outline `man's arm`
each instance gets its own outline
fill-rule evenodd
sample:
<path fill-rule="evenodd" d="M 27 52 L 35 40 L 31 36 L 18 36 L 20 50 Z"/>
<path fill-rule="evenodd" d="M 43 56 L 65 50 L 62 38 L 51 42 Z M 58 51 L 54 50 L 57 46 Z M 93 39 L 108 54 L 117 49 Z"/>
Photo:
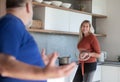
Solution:
<path fill-rule="evenodd" d="M 55 66 L 55 61 L 57 57 L 57 55 L 55 54 L 53 54 L 52 58 L 51 58 L 49 63 L 48 64 L 45 68 L 42 68 L 26 64 L 17 60 L 12 56 L 8 55 L 0 54 L 0 73 L 2 76 L 9 77 L 17 78 L 21 79 L 32 80 L 43 80 L 51 78 L 56 78 L 65 76 L 69 75 L 73 68 L 74 68 L 75 64 L 76 63 L 72 63 L 68 65 L 57 67 L 59 66 Z"/>

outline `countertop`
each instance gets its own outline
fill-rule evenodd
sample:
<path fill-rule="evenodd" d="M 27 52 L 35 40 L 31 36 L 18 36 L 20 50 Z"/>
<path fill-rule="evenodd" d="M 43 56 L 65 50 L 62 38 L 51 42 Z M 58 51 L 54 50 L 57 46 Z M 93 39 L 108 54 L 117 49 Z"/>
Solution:
<path fill-rule="evenodd" d="M 97 65 L 104 65 L 111 66 L 115 66 L 120 67 L 120 62 L 117 61 L 107 60 L 104 62 L 97 62 Z M 78 61 L 73 61 L 76 62 L 77 66 L 78 65 Z"/>
<path fill-rule="evenodd" d="M 102 65 L 115 66 L 120 67 L 120 62 L 116 61 L 107 61 L 103 62 L 98 62 L 98 65 Z"/>

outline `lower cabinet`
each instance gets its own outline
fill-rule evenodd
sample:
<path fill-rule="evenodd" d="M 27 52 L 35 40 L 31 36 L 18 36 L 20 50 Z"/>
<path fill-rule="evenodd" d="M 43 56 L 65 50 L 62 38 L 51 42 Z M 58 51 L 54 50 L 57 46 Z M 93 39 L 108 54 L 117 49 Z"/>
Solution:
<path fill-rule="evenodd" d="M 101 65 L 98 65 L 93 78 L 93 82 L 99 82 L 100 81 L 101 82 Z"/>
<path fill-rule="evenodd" d="M 78 65 L 75 66 L 77 67 L 75 67 L 70 75 L 66 77 L 53 79 L 48 79 L 47 82 L 72 82 L 75 75 L 76 71 L 78 67 Z"/>
<path fill-rule="evenodd" d="M 119 67 L 113 66 L 102 66 L 102 73 L 101 71 L 102 75 L 101 73 L 102 79 L 102 81 L 100 82 L 120 82 L 120 78 L 119 80 L 120 76 L 117 75 L 120 75 L 119 72 L 120 74 L 119 69 Z"/>
<path fill-rule="evenodd" d="M 65 77 L 61 78 L 59 78 L 53 79 L 48 79 L 47 82 L 66 82 L 65 79 Z"/>
<path fill-rule="evenodd" d="M 120 67 L 118 70 L 118 82 L 120 82 Z"/>
<path fill-rule="evenodd" d="M 101 65 L 98 65 L 96 70 L 95 73 L 93 80 L 93 82 L 99 82 L 100 81 L 101 82 Z M 77 70 L 78 66 L 78 64 L 74 69 L 72 73 L 67 77 L 65 78 L 65 82 L 73 82 L 73 79 Z"/>
<path fill-rule="evenodd" d="M 78 66 L 77 64 L 76 66 L 71 74 L 67 77 L 66 76 L 66 81 L 64 82 L 73 82 L 74 77 L 76 73 Z"/>
<path fill-rule="evenodd" d="M 119 70 L 120 67 L 114 66 L 100 65 L 99 66 L 98 64 L 97 69 L 94 76 L 93 81 L 94 82 L 120 82 L 120 68 Z M 71 74 L 67 77 L 60 78 L 54 79 L 48 79 L 48 82 L 72 82 L 75 75 L 76 71 L 78 67 L 79 66 L 76 66 Z"/>

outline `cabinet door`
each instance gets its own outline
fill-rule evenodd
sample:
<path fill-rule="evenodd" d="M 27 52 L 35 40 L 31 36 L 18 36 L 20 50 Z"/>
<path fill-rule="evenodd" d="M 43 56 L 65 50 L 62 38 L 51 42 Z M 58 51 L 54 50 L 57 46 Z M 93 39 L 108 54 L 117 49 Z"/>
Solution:
<path fill-rule="evenodd" d="M 120 66 L 118 69 L 118 82 L 120 82 Z"/>
<path fill-rule="evenodd" d="M 102 66 L 102 82 L 116 82 L 120 82 L 120 81 L 118 81 L 118 77 L 119 79 L 118 74 L 118 67 L 112 66 Z"/>
<path fill-rule="evenodd" d="M 45 27 L 44 25 L 45 29 L 46 29 L 50 30 L 48 29 L 52 30 L 50 29 L 54 30 L 65 31 L 69 31 L 69 15 L 68 11 L 58 9 L 46 7 L 45 12 Z"/>
<path fill-rule="evenodd" d="M 106 0 L 92 0 L 92 13 L 97 14 L 107 15 L 106 14 Z"/>
<path fill-rule="evenodd" d="M 34 19 L 38 19 L 42 20 L 42 21 L 44 24 L 44 29 L 47 30 L 53 30 L 64 31 L 75 32 L 79 32 L 79 30 L 81 23 L 85 20 L 89 20 L 92 24 L 92 16 L 90 15 L 83 14 L 70 11 L 63 10 L 47 7 L 35 7 L 34 10 L 35 15 L 34 13 Z"/>
<path fill-rule="evenodd" d="M 74 77 L 76 73 L 78 66 L 77 64 L 73 71 L 69 76 L 69 81 L 66 82 L 73 82 Z"/>
<path fill-rule="evenodd" d="M 93 78 L 93 82 L 100 81 L 101 81 L 101 65 L 98 65 L 96 70 L 95 73 L 94 77 Z"/>
<path fill-rule="evenodd" d="M 62 78 L 58 78 L 52 79 L 48 79 L 47 82 L 65 82 L 65 78 L 64 77 Z"/>
<path fill-rule="evenodd" d="M 89 20 L 91 23 L 92 19 L 92 16 L 90 15 L 82 14 L 80 13 L 70 12 L 70 18 L 69 31 L 72 32 L 79 32 L 79 30 L 81 23 L 85 20 Z"/>

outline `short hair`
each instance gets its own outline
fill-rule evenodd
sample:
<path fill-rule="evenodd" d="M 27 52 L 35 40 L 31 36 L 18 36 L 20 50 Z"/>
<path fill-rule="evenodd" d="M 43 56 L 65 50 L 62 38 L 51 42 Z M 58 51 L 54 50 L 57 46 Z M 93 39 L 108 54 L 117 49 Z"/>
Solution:
<path fill-rule="evenodd" d="M 29 0 L 6 0 L 6 8 L 12 8 L 23 7 L 26 2 L 27 1 Z"/>

